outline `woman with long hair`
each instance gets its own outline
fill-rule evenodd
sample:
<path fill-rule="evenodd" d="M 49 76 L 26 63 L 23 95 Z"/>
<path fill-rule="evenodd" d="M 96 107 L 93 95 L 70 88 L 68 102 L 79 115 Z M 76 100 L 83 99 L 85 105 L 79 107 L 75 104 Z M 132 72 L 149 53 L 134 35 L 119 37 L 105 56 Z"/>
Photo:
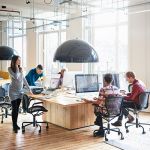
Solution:
<path fill-rule="evenodd" d="M 8 69 L 9 75 L 10 73 L 11 82 L 9 88 L 9 96 L 11 100 L 12 108 L 12 118 L 13 130 L 16 134 L 17 132 L 20 128 L 17 124 L 18 115 L 19 107 L 21 102 L 22 94 L 23 85 L 25 85 L 29 91 L 31 93 L 32 93 L 26 80 L 23 75 L 22 68 L 20 67 L 21 61 L 20 57 L 16 55 L 14 55 L 11 60 L 11 64 L 9 68 Z"/>

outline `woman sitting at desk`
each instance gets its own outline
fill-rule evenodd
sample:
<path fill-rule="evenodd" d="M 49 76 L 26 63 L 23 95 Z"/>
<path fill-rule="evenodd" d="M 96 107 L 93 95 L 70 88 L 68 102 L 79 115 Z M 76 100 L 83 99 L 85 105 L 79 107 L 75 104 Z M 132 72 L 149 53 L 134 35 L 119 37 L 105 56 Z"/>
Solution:
<path fill-rule="evenodd" d="M 99 96 L 98 98 L 94 98 L 94 100 L 90 100 L 84 99 L 84 101 L 89 102 L 90 102 L 97 105 L 102 106 L 104 105 L 104 102 L 107 97 L 111 95 L 118 95 L 119 93 L 119 89 L 115 86 L 112 85 L 113 78 L 112 74 L 108 74 L 110 73 L 106 74 L 105 73 L 104 80 L 104 87 L 100 89 Z M 100 137 L 104 137 L 104 133 L 103 124 L 102 117 L 101 115 L 97 115 L 95 114 L 97 118 L 96 117 L 95 125 L 101 126 L 100 127 L 99 132 L 96 134 L 99 135 Z"/>

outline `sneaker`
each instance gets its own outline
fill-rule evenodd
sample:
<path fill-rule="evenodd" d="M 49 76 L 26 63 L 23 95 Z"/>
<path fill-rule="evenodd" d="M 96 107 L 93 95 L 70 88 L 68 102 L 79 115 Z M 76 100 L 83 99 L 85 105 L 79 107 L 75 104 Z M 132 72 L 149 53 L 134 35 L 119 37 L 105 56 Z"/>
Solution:
<path fill-rule="evenodd" d="M 18 129 L 13 127 L 13 129 L 14 133 L 18 133 Z"/>
<path fill-rule="evenodd" d="M 96 132 L 95 131 L 95 135 L 100 137 L 104 137 L 105 135 L 105 131 L 104 130 L 100 130 Z"/>
<path fill-rule="evenodd" d="M 16 126 L 13 126 L 13 131 L 20 130 L 20 127 L 18 125 L 14 125 Z"/>
<path fill-rule="evenodd" d="M 131 116 L 126 123 L 132 123 L 134 121 L 134 117 L 132 116 Z"/>
<path fill-rule="evenodd" d="M 20 130 L 20 128 L 17 124 L 16 129 L 19 130 Z"/>
<path fill-rule="evenodd" d="M 111 123 L 111 125 L 116 126 L 122 126 L 122 122 L 121 121 L 117 121 L 113 123 Z"/>

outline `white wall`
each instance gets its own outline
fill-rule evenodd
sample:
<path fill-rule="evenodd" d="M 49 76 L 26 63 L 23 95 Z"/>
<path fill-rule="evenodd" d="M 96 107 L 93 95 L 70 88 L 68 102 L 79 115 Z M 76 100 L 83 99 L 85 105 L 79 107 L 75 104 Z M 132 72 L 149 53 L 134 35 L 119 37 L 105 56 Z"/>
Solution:
<path fill-rule="evenodd" d="M 35 29 L 31 29 L 27 30 L 26 36 L 27 46 L 27 66 L 26 70 L 27 72 L 31 69 L 36 67 L 37 65 L 37 57 L 38 59 L 37 54 L 38 50 L 37 49 L 37 32 L 36 34 Z M 26 25 L 28 29 L 29 28 L 30 28 L 34 26 L 35 25 L 31 22 L 33 21 L 28 21 Z"/>
<path fill-rule="evenodd" d="M 150 87 L 150 65 L 149 67 L 150 61 L 150 12 L 141 12 L 143 11 L 147 9 L 147 10 L 149 9 L 150 11 L 150 6 L 143 6 L 135 9 L 129 10 L 129 32 L 129 69 L 134 71 L 139 79 L 140 79 L 146 84 L 149 89 Z M 134 12 L 134 14 L 131 14 L 131 12 Z"/>
<path fill-rule="evenodd" d="M 6 46 L 4 45 L 7 45 L 7 30 L 4 30 L 5 27 L 7 27 L 7 22 L 6 21 L 2 21 L 1 23 L 0 21 L 0 47 L 2 45 Z M 6 61 L 2 60 L 4 61 L 0 61 L 0 70 L 5 71 L 7 71 L 9 66 L 10 66 L 10 61 Z"/>
<path fill-rule="evenodd" d="M 82 40 L 83 36 L 83 31 L 82 20 L 83 22 L 82 18 L 77 18 L 79 19 L 71 20 L 69 22 L 69 27 L 67 27 L 66 32 L 66 40 L 68 40 L 77 39 Z M 74 64 L 75 63 L 69 63 L 67 64 L 66 62 L 66 67 L 68 70 L 69 71 L 80 71 L 84 70 L 82 68 L 82 64 L 80 63 L 76 64 L 78 63 Z M 81 10 L 78 10 L 78 13 L 74 14 L 71 14 L 69 17 L 69 18 L 73 18 L 77 16 L 81 16 Z"/>

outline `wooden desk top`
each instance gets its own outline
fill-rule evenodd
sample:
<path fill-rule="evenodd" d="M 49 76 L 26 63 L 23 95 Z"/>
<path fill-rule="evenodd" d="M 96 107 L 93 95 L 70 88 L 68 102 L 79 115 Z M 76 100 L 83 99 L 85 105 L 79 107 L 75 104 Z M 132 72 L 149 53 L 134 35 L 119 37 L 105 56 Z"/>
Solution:
<path fill-rule="evenodd" d="M 12 81 L 9 79 L 0 79 L 0 86 L 7 83 L 10 83 Z"/>
<path fill-rule="evenodd" d="M 63 107 L 72 106 L 79 105 L 85 103 L 84 101 L 83 101 L 79 98 L 74 95 L 68 94 L 62 94 L 61 96 L 61 94 L 55 97 L 50 97 L 50 98 L 46 95 L 39 94 L 37 95 L 27 95 L 30 97 L 34 99 L 39 99 L 37 100 L 45 101 L 51 103 L 55 103 L 61 105 L 65 106 Z"/>

